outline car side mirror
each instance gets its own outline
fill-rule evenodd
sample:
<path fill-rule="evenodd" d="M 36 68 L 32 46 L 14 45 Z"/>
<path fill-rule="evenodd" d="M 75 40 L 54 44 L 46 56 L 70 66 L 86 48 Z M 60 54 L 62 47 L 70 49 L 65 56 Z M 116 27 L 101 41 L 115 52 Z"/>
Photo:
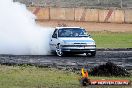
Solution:
<path fill-rule="evenodd" d="M 91 38 L 93 37 L 89 34 L 88 36 Z"/>
<path fill-rule="evenodd" d="M 92 36 L 87 32 L 86 32 L 89 38 L 92 38 Z"/>

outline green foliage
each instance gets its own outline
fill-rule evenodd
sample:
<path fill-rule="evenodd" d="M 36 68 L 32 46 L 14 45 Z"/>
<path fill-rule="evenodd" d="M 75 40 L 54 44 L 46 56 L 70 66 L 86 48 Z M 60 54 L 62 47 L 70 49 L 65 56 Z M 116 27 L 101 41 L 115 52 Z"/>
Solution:
<path fill-rule="evenodd" d="M 97 48 L 132 48 L 132 33 L 120 32 L 121 33 L 115 32 L 90 32 L 90 33 L 95 41 L 96 41 Z"/>

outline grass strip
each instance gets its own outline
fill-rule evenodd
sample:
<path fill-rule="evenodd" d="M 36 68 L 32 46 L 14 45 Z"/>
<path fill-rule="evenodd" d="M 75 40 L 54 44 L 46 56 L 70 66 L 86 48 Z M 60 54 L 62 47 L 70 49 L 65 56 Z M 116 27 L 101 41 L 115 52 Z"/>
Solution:
<path fill-rule="evenodd" d="M 2 66 L 4 65 L 0 66 L 0 88 L 80 88 L 82 87 L 79 82 L 78 80 L 80 76 L 79 75 L 72 72 L 64 71 L 52 68 L 40 68 L 32 66 Z M 127 79 L 132 81 L 132 77 L 96 77 L 90 76 L 91 79 Z M 116 88 L 122 88 L 120 87 L 115 87 Z M 113 87 L 111 87 L 111 88 L 115 88 Z M 100 88 L 99 86 L 98 88 Z"/>
<path fill-rule="evenodd" d="M 102 32 L 90 32 L 90 33 L 95 41 L 96 42 L 97 48 L 132 48 L 132 33 L 130 32 L 131 33 L 125 32 L 109 32 L 106 31 Z"/>

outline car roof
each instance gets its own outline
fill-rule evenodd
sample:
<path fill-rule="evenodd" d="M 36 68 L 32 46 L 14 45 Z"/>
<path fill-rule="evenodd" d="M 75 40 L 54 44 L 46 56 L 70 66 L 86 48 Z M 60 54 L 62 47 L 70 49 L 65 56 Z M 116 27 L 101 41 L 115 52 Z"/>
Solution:
<path fill-rule="evenodd" d="M 80 27 L 56 27 L 56 29 L 67 28 L 82 28 Z"/>

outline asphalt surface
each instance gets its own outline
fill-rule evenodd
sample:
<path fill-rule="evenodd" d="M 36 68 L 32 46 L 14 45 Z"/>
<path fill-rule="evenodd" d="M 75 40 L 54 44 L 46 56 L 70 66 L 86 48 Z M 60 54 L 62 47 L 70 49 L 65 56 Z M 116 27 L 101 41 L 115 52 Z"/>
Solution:
<path fill-rule="evenodd" d="M 79 70 L 83 67 L 87 68 L 88 69 L 92 68 L 92 67 L 100 65 L 105 63 L 109 61 L 110 61 L 129 70 L 132 70 L 132 50 L 98 50 L 96 56 L 94 57 L 88 57 L 84 55 L 72 55 L 64 57 L 59 57 L 54 55 L 46 56 L 40 55 L 42 56 L 38 55 L 40 56 L 34 55 L 0 55 L 0 64 L 11 65 L 21 65 L 25 64 L 38 66 L 41 67 L 52 67 L 60 69 L 69 70 Z"/>

